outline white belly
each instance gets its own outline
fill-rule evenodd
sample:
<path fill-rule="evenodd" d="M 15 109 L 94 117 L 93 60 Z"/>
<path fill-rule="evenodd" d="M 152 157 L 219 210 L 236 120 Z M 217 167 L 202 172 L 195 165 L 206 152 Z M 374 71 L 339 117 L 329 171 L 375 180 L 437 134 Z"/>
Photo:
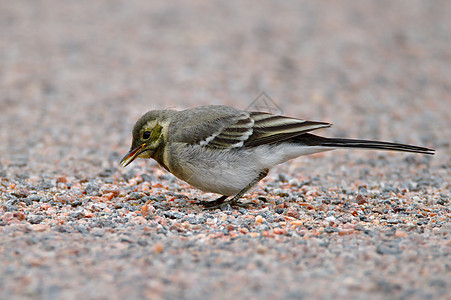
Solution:
<path fill-rule="evenodd" d="M 235 149 L 221 151 L 206 149 L 200 151 L 194 147 L 185 147 L 183 151 L 178 151 L 178 156 L 174 164 L 170 167 L 170 171 L 176 176 L 193 186 L 205 191 L 230 196 L 235 195 L 243 189 L 258 176 L 261 169 L 251 159 L 252 157 L 249 152 Z"/>
<path fill-rule="evenodd" d="M 267 170 L 276 165 L 299 156 L 329 150 L 331 148 L 309 147 L 305 147 L 293 144 L 283 145 L 271 145 L 248 149 L 212 150 L 203 148 L 201 152 L 196 146 L 184 147 L 184 151 L 178 151 L 178 156 L 174 163 L 170 168 L 172 173 L 189 184 L 204 191 L 230 196 L 235 195 L 250 184 L 253 180 L 257 178 L 262 171 Z"/>
<path fill-rule="evenodd" d="M 222 195 L 231 196 L 237 194 L 258 176 L 258 173 L 253 171 L 249 172 L 241 172 L 237 173 L 237 168 L 230 169 L 226 167 L 218 167 L 209 169 L 191 176 L 185 179 L 184 180 L 193 186 L 207 192 L 217 193 Z"/>

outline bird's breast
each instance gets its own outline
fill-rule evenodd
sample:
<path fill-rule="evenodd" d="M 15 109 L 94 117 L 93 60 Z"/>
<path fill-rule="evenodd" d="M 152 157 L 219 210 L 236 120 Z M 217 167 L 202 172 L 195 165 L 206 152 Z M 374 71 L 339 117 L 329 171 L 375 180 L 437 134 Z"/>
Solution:
<path fill-rule="evenodd" d="M 261 170 L 252 162 L 246 152 L 232 149 L 228 150 L 211 150 L 204 147 L 188 146 L 184 148 L 177 150 L 177 157 L 171 160 L 169 168 L 173 174 L 191 185 L 204 191 L 230 196 L 236 194 L 246 187 L 250 182 L 256 178 Z M 172 150 L 169 155 L 172 157 Z"/>

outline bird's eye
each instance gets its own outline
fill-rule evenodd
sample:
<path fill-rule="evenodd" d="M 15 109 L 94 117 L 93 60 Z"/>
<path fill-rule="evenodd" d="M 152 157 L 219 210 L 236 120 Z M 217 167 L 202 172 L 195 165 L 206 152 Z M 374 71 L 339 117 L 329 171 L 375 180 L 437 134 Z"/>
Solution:
<path fill-rule="evenodd" d="M 149 131 L 145 131 L 142 136 L 143 139 L 146 140 L 150 138 L 151 134 L 151 132 Z"/>

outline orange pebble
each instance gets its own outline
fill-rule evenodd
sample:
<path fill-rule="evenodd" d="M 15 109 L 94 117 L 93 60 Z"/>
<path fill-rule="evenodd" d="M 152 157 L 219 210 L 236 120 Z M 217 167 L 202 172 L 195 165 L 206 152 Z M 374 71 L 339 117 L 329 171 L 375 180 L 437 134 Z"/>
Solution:
<path fill-rule="evenodd" d="M 67 178 L 65 176 L 61 176 L 57 178 L 56 182 L 59 183 L 67 183 Z"/>
<path fill-rule="evenodd" d="M 243 234 L 248 234 L 249 232 L 249 230 L 245 227 L 243 227 L 239 229 L 239 232 Z"/>
<path fill-rule="evenodd" d="M 160 242 L 158 242 L 154 244 L 153 249 L 153 250 L 155 254 L 159 254 L 159 253 L 163 252 L 164 248 L 164 244 Z"/>
<path fill-rule="evenodd" d="M 280 235 L 285 234 L 287 233 L 285 229 L 276 227 L 276 228 L 273 229 L 273 232 L 276 234 Z"/>
<path fill-rule="evenodd" d="M 304 225 L 303 224 L 303 222 L 299 220 L 293 220 L 295 221 L 291 221 L 291 225 L 298 226 Z"/>
<path fill-rule="evenodd" d="M 272 232 L 268 231 L 263 231 L 262 234 L 262 236 L 267 237 L 269 237 L 274 238 L 275 236 L 276 235 Z"/>
<path fill-rule="evenodd" d="M 353 234 L 355 230 L 353 229 L 340 229 L 342 230 L 338 230 L 340 231 L 338 232 L 340 236 Z"/>
<path fill-rule="evenodd" d="M 396 230 L 395 234 L 393 235 L 397 238 L 404 238 L 408 237 L 408 233 L 404 232 L 406 231 Z"/>

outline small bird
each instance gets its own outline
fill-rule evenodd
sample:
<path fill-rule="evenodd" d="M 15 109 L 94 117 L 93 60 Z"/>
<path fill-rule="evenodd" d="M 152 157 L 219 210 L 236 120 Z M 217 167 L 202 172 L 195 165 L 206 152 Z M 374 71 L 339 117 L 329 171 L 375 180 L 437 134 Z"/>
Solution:
<path fill-rule="evenodd" d="M 209 208 L 215 208 L 225 204 L 244 206 L 247 204 L 238 201 L 247 191 L 265 177 L 272 167 L 300 156 L 341 148 L 351 148 L 389 150 L 428 154 L 434 154 L 435 150 L 428 148 L 396 143 L 367 140 L 322 137 L 308 133 L 314 130 L 330 127 L 331 123 L 304 120 L 263 112 L 245 111 L 222 105 L 210 105 L 180 111 L 170 110 L 156 110 L 145 113 L 134 125 L 131 149 L 122 159 L 120 163 L 125 167 L 138 157 L 155 159 L 160 165 L 180 179 L 201 190 L 223 195 L 216 200 L 197 202 Z"/>

